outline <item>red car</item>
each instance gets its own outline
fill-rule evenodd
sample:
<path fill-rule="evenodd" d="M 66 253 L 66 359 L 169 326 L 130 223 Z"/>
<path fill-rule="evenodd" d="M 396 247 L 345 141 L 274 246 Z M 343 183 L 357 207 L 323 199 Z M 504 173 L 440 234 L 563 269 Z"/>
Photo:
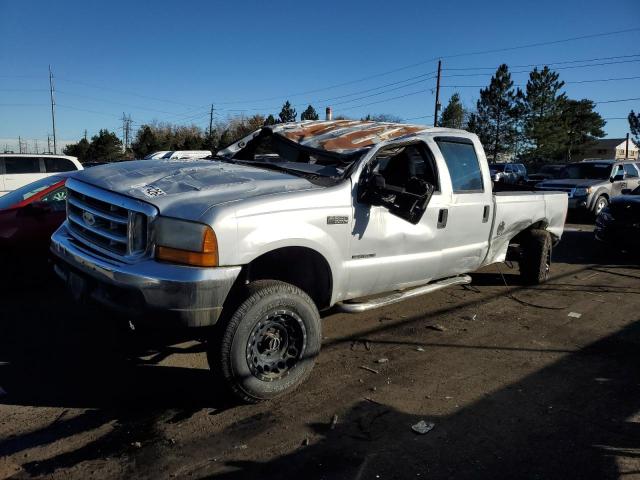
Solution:
<path fill-rule="evenodd" d="M 0 268 L 4 282 L 13 279 L 12 275 L 33 273 L 34 266 L 38 272 L 46 269 L 51 234 L 65 221 L 66 199 L 65 180 L 73 174 L 61 173 L 38 180 L 0 197 Z"/>

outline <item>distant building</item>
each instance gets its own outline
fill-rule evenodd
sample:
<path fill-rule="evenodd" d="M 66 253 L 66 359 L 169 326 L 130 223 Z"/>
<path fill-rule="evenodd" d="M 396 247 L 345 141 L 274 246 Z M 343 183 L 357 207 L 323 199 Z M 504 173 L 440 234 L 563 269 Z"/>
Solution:
<path fill-rule="evenodd" d="M 626 138 L 607 138 L 598 140 L 579 153 L 572 155 L 572 161 L 578 161 L 588 159 L 625 159 L 626 155 Z M 628 154 L 629 159 L 637 160 L 639 153 L 639 147 L 633 140 L 629 139 Z"/>

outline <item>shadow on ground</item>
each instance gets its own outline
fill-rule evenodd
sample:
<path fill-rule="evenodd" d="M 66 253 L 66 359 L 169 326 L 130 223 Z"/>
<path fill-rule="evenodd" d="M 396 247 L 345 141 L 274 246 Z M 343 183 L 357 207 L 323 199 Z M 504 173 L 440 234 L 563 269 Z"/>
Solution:
<path fill-rule="evenodd" d="M 396 478 L 463 478 L 513 478 L 536 479 L 565 478 L 619 478 L 621 473 L 613 455 L 637 457 L 640 446 L 640 424 L 626 420 L 640 410 L 640 354 L 640 320 L 628 327 L 496 392 L 490 394 L 450 416 L 425 418 L 406 414 L 385 405 L 363 401 L 350 410 L 333 431 L 326 424 L 310 426 L 322 438 L 318 443 L 269 462 L 228 462 L 234 471 L 206 478 L 231 479 L 257 478 L 274 479 L 306 478 L 312 479 Z M 422 419 L 436 423 L 435 429 L 423 436 L 412 433 L 411 426 Z"/>
<path fill-rule="evenodd" d="M 451 416 L 431 419 L 438 427 L 424 437 L 413 434 L 409 427 L 420 419 L 369 401 L 357 404 L 334 431 L 320 425 L 312 426 L 324 440 L 268 463 L 240 462 L 228 464 L 238 471 L 225 474 L 220 478 L 291 478 L 304 473 L 305 478 L 370 478 L 380 473 L 381 478 L 411 478 L 421 471 L 432 477 L 613 478 L 619 474 L 611 452 L 629 452 L 640 447 L 639 424 L 624 421 L 640 408 L 638 347 L 640 343 L 640 322 L 633 325 L 497 392 L 491 393 Z M 29 474 L 44 474 L 91 459 L 117 456 L 131 449 L 131 442 L 157 442 L 159 422 L 179 422 L 204 409 L 222 410 L 234 406 L 216 390 L 208 371 L 156 365 L 169 354 L 192 353 L 197 345 L 184 350 L 171 346 L 183 337 L 171 335 L 136 336 L 99 309 L 75 307 L 57 282 L 36 290 L 14 292 L 3 296 L 3 320 L 0 326 L 0 386 L 10 394 L 0 398 L 0 404 L 88 409 L 78 416 L 67 418 L 64 411 L 54 422 L 39 430 L 31 430 L 0 442 L 0 458 L 110 424 L 110 432 L 84 446 L 42 462 L 22 465 Z M 624 252 L 609 252 L 593 242 L 591 232 L 568 232 L 553 256 L 556 261 L 583 265 L 583 273 L 604 269 L 627 276 L 635 276 L 633 262 Z M 503 276 L 493 273 L 473 274 L 474 285 L 504 285 Z M 371 332 L 359 332 L 359 336 L 398 328 L 425 318 L 423 314 Z M 517 272 L 504 269 L 507 284 L 519 288 Z M 436 316 L 461 307 L 454 306 L 431 313 Z M 144 353 L 152 360 L 139 360 Z"/>

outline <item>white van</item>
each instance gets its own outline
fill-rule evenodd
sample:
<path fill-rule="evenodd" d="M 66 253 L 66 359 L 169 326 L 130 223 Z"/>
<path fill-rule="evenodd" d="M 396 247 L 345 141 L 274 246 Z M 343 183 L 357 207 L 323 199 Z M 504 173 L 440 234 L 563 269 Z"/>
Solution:
<path fill-rule="evenodd" d="M 34 154 L 0 154 L 0 196 L 32 182 L 57 173 L 84 169 L 82 165 L 76 157 L 60 155 Z"/>
<path fill-rule="evenodd" d="M 169 159 L 175 160 L 176 159 L 200 159 L 212 156 L 212 152 L 203 150 L 193 150 L 189 151 L 185 150 L 186 151 L 170 151 L 160 158 L 164 160 Z"/>

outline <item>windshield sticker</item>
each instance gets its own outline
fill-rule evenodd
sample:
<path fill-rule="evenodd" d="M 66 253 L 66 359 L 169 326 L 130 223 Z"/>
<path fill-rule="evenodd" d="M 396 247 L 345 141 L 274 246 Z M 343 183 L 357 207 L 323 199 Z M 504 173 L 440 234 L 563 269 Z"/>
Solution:
<path fill-rule="evenodd" d="M 152 185 L 148 185 L 140 189 L 144 195 L 151 198 L 161 196 L 166 194 L 163 190 L 157 187 Z"/>

